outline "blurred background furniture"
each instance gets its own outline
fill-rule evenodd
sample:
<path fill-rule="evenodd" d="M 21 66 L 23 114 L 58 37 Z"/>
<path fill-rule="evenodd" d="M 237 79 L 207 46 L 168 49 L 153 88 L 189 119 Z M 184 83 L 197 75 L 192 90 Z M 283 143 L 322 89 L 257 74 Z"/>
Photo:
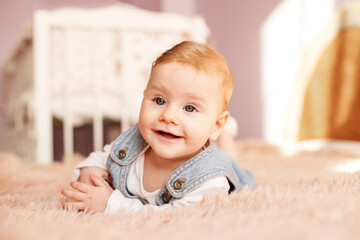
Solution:
<path fill-rule="evenodd" d="M 130 5 L 120 3 L 112 6 L 94 9 L 64 8 L 51 11 L 39 10 L 34 12 L 33 19 L 28 25 L 21 40 L 11 56 L 6 62 L 3 73 L 4 100 L 2 106 L 5 113 L 5 128 L 1 135 L 6 141 L 7 149 L 14 152 L 24 159 L 41 163 L 51 163 L 54 159 L 59 160 L 63 156 L 72 156 L 76 150 L 75 143 L 85 146 L 82 155 L 94 150 L 101 150 L 104 144 L 108 143 L 121 132 L 137 121 L 143 92 L 147 82 L 152 62 L 160 54 L 174 45 L 184 40 L 192 40 L 200 42 L 207 42 L 210 32 L 203 18 L 199 16 L 190 17 L 177 14 L 152 12 L 136 8 Z M 77 138 L 86 126 L 88 130 L 81 139 Z"/>

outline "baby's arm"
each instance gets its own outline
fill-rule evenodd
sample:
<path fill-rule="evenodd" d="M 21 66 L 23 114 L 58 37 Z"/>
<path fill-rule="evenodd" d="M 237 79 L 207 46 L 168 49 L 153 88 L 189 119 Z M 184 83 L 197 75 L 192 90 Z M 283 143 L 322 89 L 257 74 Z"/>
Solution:
<path fill-rule="evenodd" d="M 93 185 L 93 183 L 90 178 L 90 174 L 93 174 L 99 177 L 104 179 L 108 182 L 110 183 L 108 176 L 108 172 L 106 168 L 106 163 L 111 147 L 110 145 L 106 145 L 103 152 L 97 151 L 92 153 L 83 161 L 77 165 L 75 167 L 74 171 L 76 175 L 79 182 L 87 183 L 88 184 Z"/>
<path fill-rule="evenodd" d="M 144 205 L 140 200 L 127 198 L 123 196 L 119 190 L 114 190 L 102 179 L 90 173 L 90 178 L 94 186 L 79 182 L 71 182 L 71 186 L 76 190 L 62 190 L 62 194 L 75 201 L 71 202 L 61 202 L 62 206 L 65 208 L 88 211 L 99 212 L 104 212 L 107 214 L 115 214 L 122 209 L 128 212 L 132 212 L 142 210 L 162 210 L 174 207 L 186 206 L 201 201 L 203 198 L 204 194 L 228 193 L 230 187 L 226 177 L 218 177 L 211 180 L 201 186 L 184 197 L 164 205 L 159 206 L 150 204 Z"/>
<path fill-rule="evenodd" d="M 202 185 L 201 186 L 185 196 L 169 203 L 159 206 L 151 204 L 144 205 L 140 200 L 136 199 L 125 198 L 119 190 L 113 191 L 108 201 L 105 211 L 106 214 L 115 214 L 119 211 L 123 209 L 127 212 L 132 212 L 142 210 L 147 210 L 151 209 L 156 211 L 161 210 L 167 209 L 173 207 L 187 206 L 196 202 L 200 202 L 205 194 L 214 194 L 223 193 L 227 195 L 230 188 L 229 183 L 226 177 L 222 176 L 210 180 Z"/>
<path fill-rule="evenodd" d="M 113 190 L 110 186 L 111 184 L 108 177 L 108 172 L 106 168 L 106 163 L 111 147 L 110 145 L 106 145 L 103 152 L 98 151 L 90 154 L 88 158 L 76 165 L 74 171 L 78 180 L 70 183 L 74 190 L 68 190 L 62 189 L 62 194 L 74 201 L 60 202 L 64 208 L 70 208 L 79 210 L 104 211 L 107 205 L 107 201 Z"/>

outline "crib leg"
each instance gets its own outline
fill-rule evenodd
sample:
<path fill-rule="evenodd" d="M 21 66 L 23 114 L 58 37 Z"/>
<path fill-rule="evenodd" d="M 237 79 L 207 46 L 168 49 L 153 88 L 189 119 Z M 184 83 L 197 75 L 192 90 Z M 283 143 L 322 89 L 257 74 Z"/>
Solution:
<path fill-rule="evenodd" d="M 74 139 L 73 126 L 70 115 L 67 115 L 64 120 L 63 137 L 64 135 L 64 155 L 67 157 L 69 157 L 73 155 L 74 153 Z"/>
<path fill-rule="evenodd" d="M 35 110 L 34 117 L 34 121 L 35 135 L 37 139 L 36 144 L 36 161 L 39 163 L 44 163 L 48 164 L 53 162 L 52 124 L 52 120 L 50 106 L 49 79 L 48 64 L 49 62 L 47 49 L 49 49 L 49 43 L 47 40 L 49 36 L 47 14 L 40 11 L 39 13 L 35 14 L 34 21 L 34 39 L 36 39 L 34 42 L 34 106 Z"/>
<path fill-rule="evenodd" d="M 93 132 L 94 150 L 97 151 L 101 151 L 103 146 L 103 118 L 101 114 L 99 113 L 95 113 L 93 121 Z"/>

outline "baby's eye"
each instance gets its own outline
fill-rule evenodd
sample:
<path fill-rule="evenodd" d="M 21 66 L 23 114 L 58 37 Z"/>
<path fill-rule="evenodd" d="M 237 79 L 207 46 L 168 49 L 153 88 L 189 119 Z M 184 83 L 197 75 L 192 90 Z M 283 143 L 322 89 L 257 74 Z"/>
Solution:
<path fill-rule="evenodd" d="M 188 112 L 192 112 L 196 111 L 195 107 L 191 106 L 192 105 L 188 105 L 184 107 L 184 110 Z"/>
<path fill-rule="evenodd" d="M 155 103 L 158 105 L 164 105 L 165 104 L 165 100 L 159 97 L 155 98 Z"/>

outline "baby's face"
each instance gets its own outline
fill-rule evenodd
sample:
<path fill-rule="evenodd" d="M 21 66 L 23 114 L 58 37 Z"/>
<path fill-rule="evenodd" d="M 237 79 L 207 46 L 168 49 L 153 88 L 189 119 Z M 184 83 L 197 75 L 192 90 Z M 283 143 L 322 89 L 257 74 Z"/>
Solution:
<path fill-rule="evenodd" d="M 151 74 L 149 82 L 145 92 L 141 108 L 139 120 L 140 131 L 145 139 L 153 150 L 155 154 L 162 158 L 177 160 L 185 160 L 190 158 L 200 152 L 202 148 L 209 138 L 213 140 L 217 137 L 218 126 L 217 121 L 220 112 L 221 100 L 219 92 L 219 85 L 217 81 L 189 66 L 177 63 L 166 63 L 155 66 Z"/>

